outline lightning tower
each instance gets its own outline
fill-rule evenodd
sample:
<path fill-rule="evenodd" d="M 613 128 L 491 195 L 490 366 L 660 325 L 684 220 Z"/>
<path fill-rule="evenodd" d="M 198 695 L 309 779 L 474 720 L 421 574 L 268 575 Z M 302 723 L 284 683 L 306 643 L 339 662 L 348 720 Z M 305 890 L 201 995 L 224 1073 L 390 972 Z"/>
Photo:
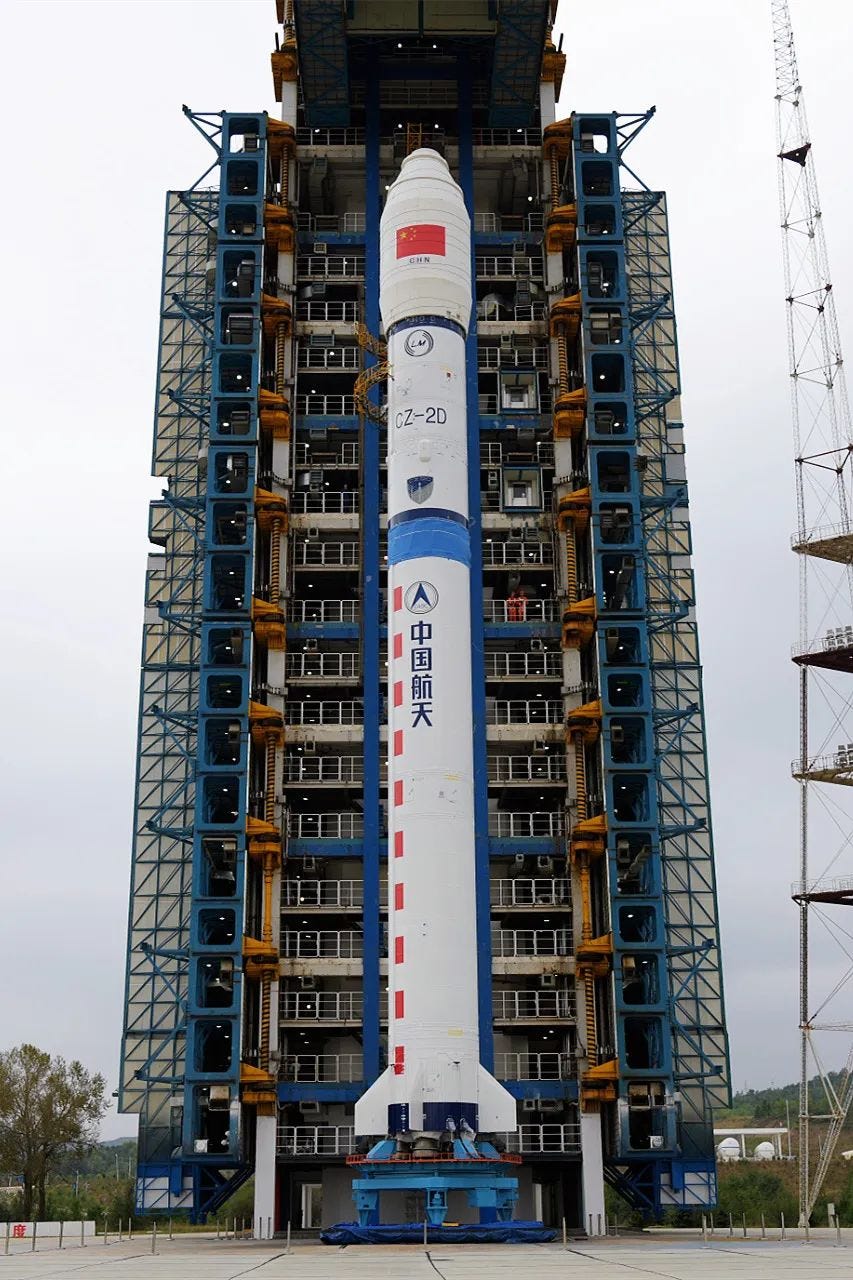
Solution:
<path fill-rule="evenodd" d="M 799 1120 L 799 1198 L 801 1223 L 809 1220 L 853 1098 L 853 1045 L 840 1076 L 831 1080 L 829 1054 L 837 1061 L 839 1033 L 848 1040 L 853 1023 L 833 1017 L 839 996 L 849 989 L 847 935 L 833 909 L 853 904 L 853 879 L 848 872 L 852 809 L 845 789 L 853 785 L 853 744 L 839 742 L 850 697 L 849 678 L 853 671 L 853 527 L 851 523 L 853 443 L 839 331 L 813 155 L 787 0 L 772 0 L 772 15 L 776 81 L 777 151 L 795 455 L 797 530 L 791 543 L 799 558 L 800 628 L 794 657 L 799 673 L 800 743 L 792 771 L 799 784 L 799 875 L 791 890 L 799 911 L 799 1022 L 801 1034 Z M 824 1094 L 813 1115 L 808 1081 L 816 1073 Z M 815 946 L 815 928 L 835 946 L 835 963 Z M 820 961 L 819 994 L 809 973 Z M 815 1125 L 823 1126 L 819 1150 L 813 1149 Z"/>

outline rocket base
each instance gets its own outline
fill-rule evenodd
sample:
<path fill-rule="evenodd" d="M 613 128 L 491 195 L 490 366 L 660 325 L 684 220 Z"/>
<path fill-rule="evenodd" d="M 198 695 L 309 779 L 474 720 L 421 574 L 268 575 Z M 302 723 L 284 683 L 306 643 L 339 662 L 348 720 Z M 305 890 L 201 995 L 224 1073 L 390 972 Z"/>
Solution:
<path fill-rule="evenodd" d="M 426 1218 L 433 1226 L 441 1226 L 447 1217 L 449 1192 L 459 1190 L 466 1193 L 468 1205 L 479 1210 L 480 1224 L 511 1222 L 518 1195 L 518 1179 L 511 1174 L 511 1169 L 521 1163 L 520 1156 L 501 1154 L 486 1140 L 453 1139 L 451 1151 L 446 1154 L 421 1156 L 401 1153 L 395 1140 L 388 1137 L 376 1144 L 366 1156 L 351 1156 L 346 1163 L 356 1167 L 359 1175 L 353 1182 L 353 1193 L 360 1225 L 365 1227 L 379 1223 L 380 1194 L 384 1191 L 418 1191 L 424 1193 Z"/>

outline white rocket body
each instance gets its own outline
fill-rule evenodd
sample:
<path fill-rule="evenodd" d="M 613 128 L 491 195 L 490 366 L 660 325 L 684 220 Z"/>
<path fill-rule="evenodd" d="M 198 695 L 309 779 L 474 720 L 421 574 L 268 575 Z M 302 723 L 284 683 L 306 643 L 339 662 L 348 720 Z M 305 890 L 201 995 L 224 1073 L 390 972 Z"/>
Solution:
<path fill-rule="evenodd" d="M 517 1110 L 513 1098 L 479 1063 L 473 776 L 469 535 L 465 342 L 471 310 L 470 222 L 461 191 L 440 154 L 423 148 L 409 155 L 389 192 L 380 231 L 380 307 L 388 344 L 388 697 L 389 1067 L 355 1106 L 356 1133 L 432 1132 L 467 1125 L 474 1131 L 514 1130 Z"/>

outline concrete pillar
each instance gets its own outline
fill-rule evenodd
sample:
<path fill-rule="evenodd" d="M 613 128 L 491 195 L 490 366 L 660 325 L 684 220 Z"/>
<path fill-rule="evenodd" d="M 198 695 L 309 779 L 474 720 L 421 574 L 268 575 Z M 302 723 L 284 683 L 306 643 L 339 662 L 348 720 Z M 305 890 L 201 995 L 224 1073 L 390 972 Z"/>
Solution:
<path fill-rule="evenodd" d="M 580 1113 L 580 1129 L 582 1156 L 582 1180 L 583 1226 L 590 1235 L 603 1234 L 605 1217 L 603 1161 L 601 1118 L 598 1113 Z"/>
<path fill-rule="evenodd" d="M 254 1203 L 254 1239 L 270 1239 L 276 1228 L 276 1141 L 277 1119 L 276 1115 L 258 1115 L 256 1119 L 256 1141 Z"/>

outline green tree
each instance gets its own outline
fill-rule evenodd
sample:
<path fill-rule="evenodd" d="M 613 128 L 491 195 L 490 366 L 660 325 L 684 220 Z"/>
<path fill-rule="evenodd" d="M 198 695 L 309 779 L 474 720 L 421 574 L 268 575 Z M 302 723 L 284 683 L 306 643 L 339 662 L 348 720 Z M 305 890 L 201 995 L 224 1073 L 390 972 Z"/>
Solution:
<path fill-rule="evenodd" d="M 68 1151 L 84 1154 L 97 1143 L 99 1124 L 108 1106 L 103 1075 L 88 1073 L 79 1061 L 66 1062 L 27 1043 L 0 1054 L 0 1168 L 23 1178 L 22 1216 L 26 1219 L 46 1217 L 46 1178 Z"/>

